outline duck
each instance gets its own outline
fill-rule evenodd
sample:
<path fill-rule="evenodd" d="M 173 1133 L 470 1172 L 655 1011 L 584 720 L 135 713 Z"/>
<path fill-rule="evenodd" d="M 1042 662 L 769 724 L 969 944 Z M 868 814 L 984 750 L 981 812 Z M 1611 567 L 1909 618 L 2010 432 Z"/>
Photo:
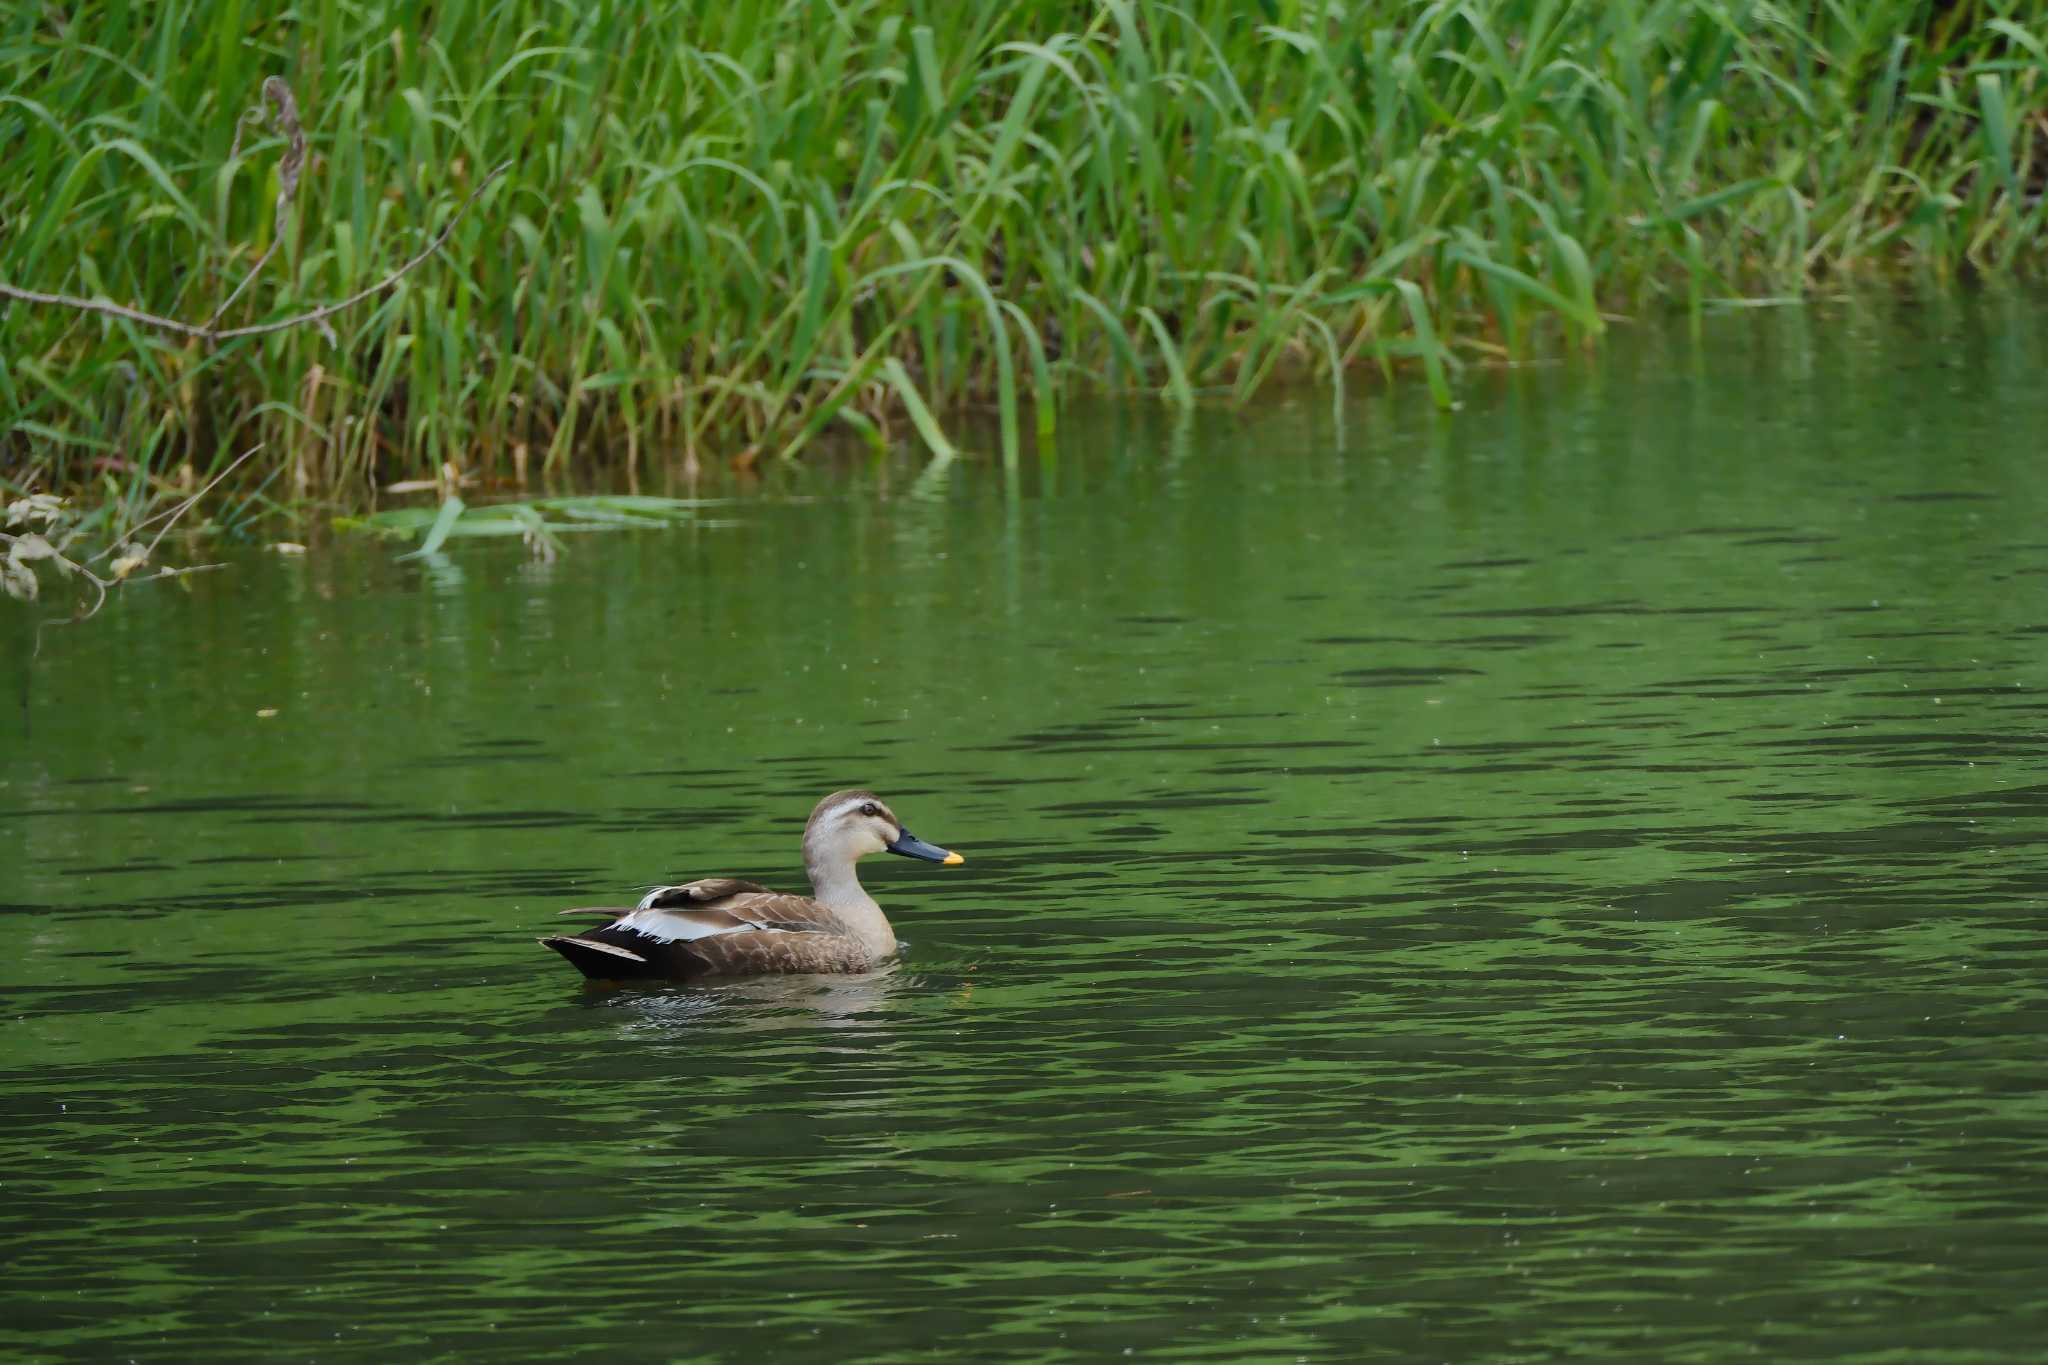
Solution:
<path fill-rule="evenodd" d="M 954 867 L 965 862 L 963 855 L 916 838 L 880 797 L 865 789 L 847 789 L 827 795 L 811 810 L 801 843 L 812 895 L 780 893 L 756 882 L 734 878 L 710 878 L 651 889 L 633 908 L 579 907 L 559 914 L 601 919 L 597 927 L 537 939 L 594 981 L 678 980 L 777 973 L 854 973 L 872 970 L 897 952 L 897 938 L 886 916 L 857 880 L 856 862 L 880 851 Z"/>

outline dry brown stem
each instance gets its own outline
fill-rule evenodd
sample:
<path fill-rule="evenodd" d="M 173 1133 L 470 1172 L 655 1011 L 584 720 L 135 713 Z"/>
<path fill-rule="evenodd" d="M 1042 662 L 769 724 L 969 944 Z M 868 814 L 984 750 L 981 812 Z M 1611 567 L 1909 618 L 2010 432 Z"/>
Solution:
<path fill-rule="evenodd" d="M 273 125 L 287 140 L 287 147 L 278 164 L 279 190 L 275 204 L 272 241 L 236 287 L 221 303 L 206 324 L 210 328 L 215 325 L 238 296 L 265 266 L 284 238 L 288 208 L 296 193 L 305 158 L 306 143 L 300 124 L 296 100 L 287 83 L 281 77 L 269 76 L 262 83 L 260 95 L 274 107 Z M 244 129 L 252 123 L 262 124 L 264 105 L 260 103 L 239 119 L 229 161 L 238 157 Z"/>

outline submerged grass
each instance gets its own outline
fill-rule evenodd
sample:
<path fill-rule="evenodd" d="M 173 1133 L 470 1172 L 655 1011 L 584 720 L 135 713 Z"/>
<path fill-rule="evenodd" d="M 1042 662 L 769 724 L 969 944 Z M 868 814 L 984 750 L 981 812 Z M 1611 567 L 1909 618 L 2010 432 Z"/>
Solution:
<path fill-rule="evenodd" d="M 781 4 L 312 0 L 260 17 L 233 0 L 85 0 L 0 15 L 0 281 L 205 320 L 227 300 L 270 243 L 280 141 L 231 143 L 263 77 L 282 74 L 297 93 L 311 150 L 282 248 L 223 321 L 277 318 L 347 294 L 417 251 L 492 164 L 512 160 L 431 262 L 331 324 L 210 345 L 64 309 L 0 303 L 0 467 L 15 484 L 144 486 L 181 468 L 203 474 L 260 439 L 266 499 L 364 501 L 380 482 L 460 467 L 517 481 L 596 461 L 630 487 L 650 460 L 776 459 L 837 431 L 877 445 L 911 433 L 942 456 L 953 449 L 939 416 L 966 402 L 993 402 L 1003 459 L 1053 428 L 1057 395 L 1075 385 L 1158 393 L 1173 404 L 1243 400 L 1283 375 L 1342 382 L 1355 367 L 1415 366 L 1446 406 L 1462 363 L 1597 340 L 1613 316 L 1668 300 L 1696 311 L 1718 296 L 1798 296 L 1829 277 L 1907 267 L 1941 277 L 2039 268 L 2048 206 L 2048 26 L 2040 0 L 1825 0 L 1800 7 L 1735 0 L 1152 2 L 785 0 Z"/>
<path fill-rule="evenodd" d="M 450 539 L 521 537 L 538 556 L 553 557 L 563 535 L 627 529 L 659 529 L 679 526 L 724 527 L 735 523 L 704 517 L 704 509 L 726 505 L 719 499 L 687 499 L 638 495 L 578 495 L 498 502 L 471 508 L 457 494 L 444 495 L 437 507 L 402 507 L 336 519 L 339 529 L 367 532 L 397 539 L 419 538 L 419 547 L 401 559 L 434 554 Z"/>

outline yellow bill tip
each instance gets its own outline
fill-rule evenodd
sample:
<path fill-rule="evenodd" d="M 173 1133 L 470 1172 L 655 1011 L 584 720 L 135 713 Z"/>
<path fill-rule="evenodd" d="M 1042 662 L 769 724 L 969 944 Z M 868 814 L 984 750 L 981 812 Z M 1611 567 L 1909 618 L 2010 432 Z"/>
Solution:
<path fill-rule="evenodd" d="M 966 861 L 961 853 L 955 852 L 949 852 L 941 865 L 958 865 L 962 864 Z"/>

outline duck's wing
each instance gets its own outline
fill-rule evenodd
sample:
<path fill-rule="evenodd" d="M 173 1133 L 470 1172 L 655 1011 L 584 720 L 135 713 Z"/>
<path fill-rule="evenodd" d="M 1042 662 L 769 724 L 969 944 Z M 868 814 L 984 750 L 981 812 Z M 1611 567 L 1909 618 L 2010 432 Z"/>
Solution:
<path fill-rule="evenodd" d="M 653 939 L 608 925 L 578 934 L 546 936 L 538 940 L 577 967 L 589 979 L 609 981 L 651 980 L 687 980 L 703 976 L 772 973 L 840 973 L 864 971 L 874 964 L 858 941 L 845 936 L 809 931 L 738 926 L 692 939 Z"/>
<path fill-rule="evenodd" d="M 639 915 L 648 924 L 665 924 L 663 916 L 643 913 L 656 911 L 683 914 L 677 925 L 695 924 L 697 929 L 661 928 L 662 937 L 695 937 L 699 931 L 720 932 L 750 926 L 761 927 L 775 922 L 735 912 L 739 902 L 736 898 L 801 901 L 805 898 L 783 896 L 756 882 L 721 878 L 653 888 L 634 906 L 602 906 L 578 907 L 557 911 L 558 916 L 599 920 L 608 925 L 623 923 Z M 700 916 L 699 911 L 714 912 L 708 916 Z"/>
<path fill-rule="evenodd" d="M 774 895 L 771 889 L 759 883 L 735 878 L 709 878 L 678 885 L 657 887 L 649 891 L 637 904 L 636 909 L 677 908 L 713 905 L 734 896 L 757 894 Z"/>
<path fill-rule="evenodd" d="M 825 932 L 844 932 L 839 919 L 810 897 L 776 892 L 757 882 L 733 878 L 710 878 L 674 886 L 659 887 L 647 893 L 635 908 L 635 912 L 656 910 L 693 912 L 699 909 L 721 911 L 760 927 Z"/>
<path fill-rule="evenodd" d="M 713 969 L 711 961 L 693 945 L 718 936 L 760 930 L 760 926 L 717 909 L 633 909 L 564 912 L 602 915 L 607 922 L 567 934 L 546 936 L 538 940 L 575 965 L 586 977 L 599 980 L 673 979 L 705 974 Z"/>
<path fill-rule="evenodd" d="M 870 964 L 865 949 L 843 933 L 843 926 L 826 908 L 807 897 L 777 893 L 755 883 L 731 879 L 710 879 L 681 886 L 658 888 L 632 909 L 589 908 L 561 912 L 600 918 L 607 922 L 574 934 L 547 936 L 539 941 L 563 955 L 588 977 L 609 980 L 771 972 L 838 972 L 863 970 Z"/>
<path fill-rule="evenodd" d="M 844 922 L 826 907 L 810 897 L 763 891 L 739 894 L 719 903 L 718 908 L 766 928 L 840 935 L 848 933 Z"/>

